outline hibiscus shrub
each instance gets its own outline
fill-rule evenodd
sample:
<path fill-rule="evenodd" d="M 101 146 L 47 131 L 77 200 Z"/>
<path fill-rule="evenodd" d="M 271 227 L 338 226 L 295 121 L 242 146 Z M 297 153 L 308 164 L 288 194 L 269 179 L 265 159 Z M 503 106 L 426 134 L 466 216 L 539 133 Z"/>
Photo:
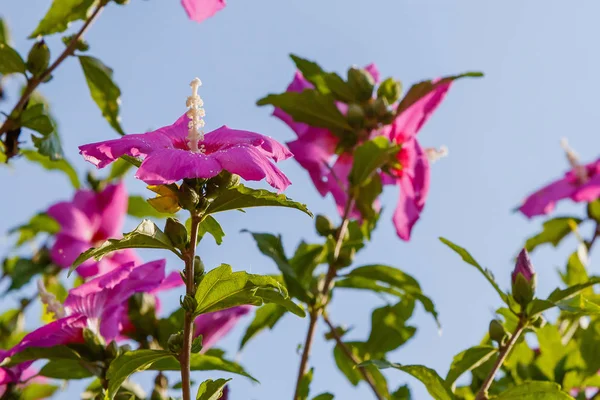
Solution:
<path fill-rule="evenodd" d="M 292 400 L 332 400 L 336 390 L 317 394 L 310 388 L 313 375 L 311 350 L 318 324 L 326 325 L 335 363 L 351 385 L 368 385 L 374 399 L 411 399 L 410 388 L 393 374 L 384 375 L 379 369 L 395 367 L 422 382 L 435 400 L 590 399 L 600 396 L 599 298 L 593 287 L 600 279 L 587 274 L 588 255 L 600 233 L 600 163 L 581 164 L 573 150 L 564 143 L 571 169 L 564 177 L 529 196 L 518 209 L 528 218 L 551 213 L 557 200 L 567 199 L 588 204 L 585 215 L 554 217 L 543 223 L 543 231 L 527 240 L 518 255 L 508 291 L 483 266 L 465 249 L 442 237 L 442 242 L 480 272 L 499 296 L 499 307 L 481 343 L 457 354 L 444 378 L 424 365 L 403 365 L 388 361 L 388 353 L 406 345 L 418 330 L 410 320 L 418 304 L 438 322 L 438 311 L 415 278 L 396 267 L 376 262 L 356 266 L 355 255 L 367 246 L 382 214 L 379 198 L 385 187 L 397 186 L 400 195 L 391 219 L 400 240 L 409 241 L 424 210 L 429 189 L 431 164 L 446 154 L 446 148 L 423 148 L 416 136 L 458 79 L 482 76 L 472 72 L 418 82 L 403 94 L 401 82 L 393 78 L 382 79 L 375 64 L 349 69 L 345 77 L 326 71 L 314 62 L 291 55 L 297 70 L 285 93 L 266 95 L 257 105 L 274 105 L 274 114 L 298 136 L 286 146 L 262 134 L 223 126 L 205 134 L 203 102 L 199 95 L 200 79 L 193 79 L 185 113 L 172 124 L 147 133 L 125 134 L 119 123 L 119 88 L 112 79 L 112 70 L 96 58 L 82 54 L 90 49 L 82 36 L 105 7 L 126 4 L 123 0 L 79 1 L 55 0 L 31 36 L 35 41 L 26 58 L 10 45 L 7 25 L 0 19 L 0 79 L 23 75 L 27 84 L 0 126 L 0 161 L 9 163 L 17 154 L 50 170 L 63 171 L 75 190 L 10 232 L 13 247 L 2 263 L 3 312 L 0 316 L 0 398 L 34 400 L 62 395 L 60 381 L 87 380 L 84 399 L 192 399 L 193 371 L 210 371 L 215 377 L 198 384 L 196 400 L 228 399 L 230 375 L 255 380 L 250 372 L 214 346 L 247 314 L 254 314 L 240 343 L 242 348 L 265 329 L 273 329 L 286 316 L 305 318 L 307 328 L 296 376 L 290 376 Z M 207 233 L 220 243 L 225 233 L 214 215 L 256 207 L 284 207 L 313 217 L 307 206 L 281 194 L 291 183 L 276 163 L 292 157 L 299 161 L 321 197 L 330 194 L 339 211 L 336 216 L 317 215 L 313 221 L 320 240 L 314 244 L 301 241 L 292 254 L 285 252 L 281 236 L 248 228 L 260 252 L 271 259 L 279 272 L 274 276 L 235 271 L 227 264 L 205 266 L 195 248 Z M 79 146 L 81 156 L 99 169 L 111 166 L 99 178 L 89 172 L 84 182 L 66 159 L 46 100 L 36 91 L 65 60 L 78 59 L 93 99 L 119 138 Z M 369 336 L 353 340 L 328 308 L 335 291 L 375 292 L 387 302 L 372 311 Z M 547 242 L 555 246 L 571 234 L 580 240 L 560 277 L 566 286 L 540 298 L 536 290 L 537 275 L 528 253 Z M 202 21 L 225 7 L 224 0 L 182 0 L 183 7 L 191 20 Z M 84 24 L 63 40 L 67 48 L 53 60 L 43 37 L 66 31 L 78 19 Z M 131 169 L 152 194 L 129 196 L 123 179 Z M 178 257 L 180 265 L 167 267 L 165 258 L 143 261 L 136 249 L 151 249 Z M 30 330 L 24 323 L 32 304 L 41 305 L 43 324 Z M 147 394 L 136 384 L 134 374 L 149 370 L 154 382 Z M 176 310 L 163 310 L 158 295 L 165 292 L 180 299 Z M 126 214 L 143 220 L 131 232 L 122 233 Z M 263 180 L 278 192 L 245 186 Z M 585 239 L 586 225 L 593 225 L 591 237 Z M 31 143 L 24 136 L 32 130 Z"/>

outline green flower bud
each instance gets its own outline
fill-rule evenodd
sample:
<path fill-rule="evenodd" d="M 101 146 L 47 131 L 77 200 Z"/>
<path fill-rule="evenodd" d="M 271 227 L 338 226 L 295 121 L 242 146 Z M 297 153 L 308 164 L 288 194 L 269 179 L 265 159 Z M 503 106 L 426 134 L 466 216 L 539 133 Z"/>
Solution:
<path fill-rule="evenodd" d="M 516 302 L 524 308 L 533 300 L 536 286 L 536 274 L 527 252 L 524 248 L 518 256 L 515 268 L 512 274 L 512 294 Z"/>
<path fill-rule="evenodd" d="M 316 219 L 315 220 L 315 224 L 316 230 L 319 235 L 324 237 L 328 236 L 332 234 L 334 229 L 333 225 L 331 221 L 328 217 L 321 215 L 317 215 Z"/>
<path fill-rule="evenodd" d="M 180 332 L 170 335 L 167 342 L 167 346 L 170 352 L 177 353 L 177 354 L 181 352 L 183 345 L 183 333 L 181 330 Z"/>
<path fill-rule="evenodd" d="M 200 282 L 204 276 L 205 272 L 205 267 L 200 257 L 199 256 L 195 256 L 194 261 L 194 281 L 197 286 Z"/>
<path fill-rule="evenodd" d="M 546 322 L 542 315 L 538 315 L 531 323 L 531 325 L 536 328 L 541 328 L 544 326 Z"/>
<path fill-rule="evenodd" d="M 359 102 L 366 101 L 372 98 L 375 82 L 372 76 L 366 70 L 354 68 L 350 68 L 347 73 L 348 83 L 351 89 Z"/>
<path fill-rule="evenodd" d="M 177 220 L 177 219 L 169 217 L 166 222 L 164 229 L 165 234 L 167 235 L 175 247 L 182 250 L 187 246 L 188 240 L 188 235 L 186 227 Z"/>
<path fill-rule="evenodd" d="M 203 212 L 207 209 L 210 204 L 210 200 L 204 197 L 200 197 L 198 204 L 196 207 L 196 208 L 199 212 Z"/>
<path fill-rule="evenodd" d="M 50 52 L 48 47 L 43 39 L 34 44 L 29 53 L 26 65 L 28 70 L 36 77 L 41 75 L 48 67 L 50 58 Z"/>
<path fill-rule="evenodd" d="M 373 107 L 375 114 L 378 119 L 381 118 L 385 117 L 389 112 L 389 105 L 388 101 L 384 98 L 377 98 L 373 103 Z"/>
<path fill-rule="evenodd" d="M 362 129 L 365 124 L 365 113 L 362 107 L 357 104 L 352 103 L 348 105 L 346 117 L 350 126 L 356 129 Z"/>
<path fill-rule="evenodd" d="M 177 196 L 178 197 L 178 201 L 181 207 L 189 211 L 195 211 L 196 207 L 199 202 L 200 197 L 196 191 L 191 186 L 184 182 L 179 188 Z"/>
<path fill-rule="evenodd" d="M 116 358 L 119 354 L 119 347 L 115 341 L 113 341 L 115 340 L 111 341 L 109 345 L 107 346 L 106 351 L 108 358 L 112 359 Z"/>
<path fill-rule="evenodd" d="M 198 304 L 196 299 L 192 296 L 187 294 L 182 298 L 180 298 L 180 304 L 182 308 L 186 311 L 190 313 L 194 313 L 196 309 Z"/>
<path fill-rule="evenodd" d="M 380 98 L 385 98 L 389 104 L 395 103 L 400 97 L 402 89 L 401 82 L 397 81 L 392 78 L 388 78 L 382 82 L 379 87 L 377 91 L 377 96 Z"/>
<path fill-rule="evenodd" d="M 75 49 L 82 52 L 89 50 L 89 45 L 86 41 L 81 38 L 78 38 L 76 43 L 75 45 Z M 66 36 L 61 39 L 63 43 L 67 46 L 72 42 L 75 37 L 75 35 L 68 35 L 70 36 Z"/>
<path fill-rule="evenodd" d="M 353 247 L 346 247 L 341 250 L 336 264 L 338 269 L 344 268 L 349 266 L 353 263 L 356 252 L 356 249 Z"/>
<path fill-rule="evenodd" d="M 499 320 L 495 319 L 490 322 L 488 331 L 490 338 L 500 344 L 504 341 L 508 334 L 502 323 Z"/>
<path fill-rule="evenodd" d="M 104 348 L 105 344 L 102 338 L 97 335 L 91 330 L 88 328 L 83 329 L 83 338 L 86 346 L 92 354 L 98 358 L 102 358 L 104 355 Z"/>
<path fill-rule="evenodd" d="M 215 177 L 209 180 L 220 188 L 229 188 L 238 185 L 240 181 L 240 177 L 225 170 L 224 170 Z"/>
<path fill-rule="evenodd" d="M 125 344 L 120 346 L 120 352 L 123 353 L 130 351 L 132 351 L 132 349 L 131 345 L 127 344 Z"/>

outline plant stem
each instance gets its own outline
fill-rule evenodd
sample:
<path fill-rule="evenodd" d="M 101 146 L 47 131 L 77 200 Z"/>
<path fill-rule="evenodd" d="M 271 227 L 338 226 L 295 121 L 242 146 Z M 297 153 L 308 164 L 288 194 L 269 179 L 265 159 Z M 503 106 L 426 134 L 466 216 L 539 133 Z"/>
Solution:
<path fill-rule="evenodd" d="M 181 372 L 182 390 L 183 400 L 191 400 L 190 361 L 194 327 L 193 325 L 194 317 L 193 312 L 185 311 L 184 323 L 183 344 L 180 356 Z M 201 216 L 192 213 L 191 220 L 191 227 L 190 240 L 187 251 L 185 253 L 185 261 L 186 295 L 194 296 L 196 291 L 194 277 L 194 262 L 198 233 L 198 228 L 201 221 Z"/>
<path fill-rule="evenodd" d="M 341 249 L 344 237 L 348 228 L 350 212 L 354 204 L 354 198 L 349 196 L 345 206 L 340 227 L 335 238 L 335 245 L 332 263 L 330 265 L 322 287 L 319 293 L 316 305 L 309 306 L 311 309 L 309 315 L 309 325 L 303 348 L 295 389 L 294 400 L 299 399 L 300 386 L 302 379 L 307 371 L 308 365 L 308 361 L 316 329 L 317 322 L 322 312 L 328 301 L 329 293 L 334 279 L 336 275 L 336 265 Z"/>
<path fill-rule="evenodd" d="M 81 28 L 73 37 L 65 49 L 53 63 L 41 74 L 37 77 L 30 78 L 21 97 L 12 110 L 8 118 L 0 127 L 0 136 L 7 132 L 16 128 L 14 118 L 17 118 L 27 103 L 31 95 L 38 86 L 49 77 L 52 73 L 68 56 L 72 55 L 75 50 L 79 40 L 97 17 L 108 2 L 107 0 L 102 0 L 86 20 Z"/>
<path fill-rule="evenodd" d="M 587 247 L 588 253 L 592 251 L 591 250 L 597 239 L 600 235 L 600 223 L 596 223 L 596 227 L 594 231 L 594 235 L 589 242 Z"/>
<path fill-rule="evenodd" d="M 327 313 L 323 312 L 322 316 L 337 344 L 342 350 L 349 359 L 356 365 L 360 364 L 360 360 L 357 359 L 352 352 L 348 347 L 342 340 L 340 336 L 337 332 L 335 327 L 330 320 Z M 379 393 L 378 389 L 372 375 L 363 367 L 359 367 L 358 369 L 364 378 L 371 388 L 377 399 L 382 400 L 386 398 Z"/>
<path fill-rule="evenodd" d="M 488 391 L 494 380 L 495 376 L 502 366 L 508 355 L 512 349 L 523 332 L 526 326 L 525 320 L 521 318 L 514 332 L 508 342 L 502 347 L 500 349 L 499 355 L 490 372 L 476 396 L 474 400 L 488 400 Z"/>

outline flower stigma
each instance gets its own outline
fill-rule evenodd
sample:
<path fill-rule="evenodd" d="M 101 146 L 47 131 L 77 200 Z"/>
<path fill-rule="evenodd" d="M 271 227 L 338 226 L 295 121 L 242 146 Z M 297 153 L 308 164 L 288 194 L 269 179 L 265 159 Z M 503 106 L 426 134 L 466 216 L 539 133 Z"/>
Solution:
<path fill-rule="evenodd" d="M 195 78 L 190 84 L 192 91 L 192 95 L 187 98 L 186 105 L 188 108 L 186 115 L 190 120 L 188 124 L 188 134 L 187 139 L 190 150 L 195 153 L 204 153 L 204 145 L 198 143 L 204 140 L 204 132 L 202 128 L 206 125 L 203 119 L 205 115 L 205 111 L 203 107 L 203 101 L 198 94 L 198 88 L 203 84 L 199 78 Z"/>
<path fill-rule="evenodd" d="M 566 154 L 566 156 L 570 165 L 573 169 L 576 176 L 580 184 L 584 184 L 589 178 L 587 170 L 585 166 L 580 163 L 579 158 L 576 152 L 570 147 L 566 138 L 562 138 L 560 144 Z"/>

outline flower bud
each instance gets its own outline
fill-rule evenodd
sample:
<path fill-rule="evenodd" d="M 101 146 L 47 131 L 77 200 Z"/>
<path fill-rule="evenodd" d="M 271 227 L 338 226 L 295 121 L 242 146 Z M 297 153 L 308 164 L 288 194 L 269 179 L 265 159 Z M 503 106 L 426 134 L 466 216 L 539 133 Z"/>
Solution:
<path fill-rule="evenodd" d="M 26 65 L 28 70 L 36 77 L 41 75 L 47 68 L 49 64 L 50 56 L 50 52 L 48 47 L 45 43 L 43 39 L 34 44 L 29 53 Z"/>
<path fill-rule="evenodd" d="M 392 78 L 388 78 L 382 82 L 378 88 L 377 93 L 378 98 L 384 98 L 387 100 L 388 104 L 392 104 L 396 102 L 400 97 L 402 89 L 400 82 L 395 80 Z"/>
<path fill-rule="evenodd" d="M 179 204 L 185 209 L 189 211 L 194 211 L 199 201 L 200 197 L 196 191 L 184 181 L 179 188 L 177 196 Z"/>
<path fill-rule="evenodd" d="M 525 248 L 518 254 L 516 265 L 512 275 L 512 293 L 515 301 L 523 307 L 526 307 L 529 302 L 533 299 L 536 286 L 536 275 L 528 254 Z"/>
<path fill-rule="evenodd" d="M 325 216 L 321 215 L 317 215 L 316 219 L 315 220 L 315 224 L 316 230 L 319 235 L 324 237 L 328 236 L 332 234 L 334 229 L 333 225 L 330 219 Z"/>
<path fill-rule="evenodd" d="M 197 287 L 199 284 L 203 277 L 205 273 L 205 267 L 200 257 L 199 256 L 195 256 L 194 261 L 194 281 Z"/>
<path fill-rule="evenodd" d="M 356 253 L 356 249 L 353 247 L 346 247 L 341 250 L 336 264 L 338 269 L 344 268 L 350 266 L 352 263 L 354 259 Z"/>
<path fill-rule="evenodd" d="M 373 103 L 373 107 L 375 114 L 377 118 L 382 118 L 386 116 L 389 112 L 389 104 L 385 98 L 377 98 Z"/>
<path fill-rule="evenodd" d="M 356 129 L 362 129 L 365 124 L 365 114 L 363 108 L 359 105 L 351 102 L 348 106 L 346 117 L 350 126 Z"/>
<path fill-rule="evenodd" d="M 180 298 L 180 304 L 181 306 L 186 312 L 193 313 L 195 312 L 198 304 L 197 305 L 197 300 L 192 296 L 188 294 L 187 294 L 182 298 Z"/>
<path fill-rule="evenodd" d="M 87 348 L 90 352 L 90 353 L 101 359 L 104 354 L 104 343 L 102 338 L 95 333 L 89 328 L 85 328 L 83 331 L 83 338 Z"/>
<path fill-rule="evenodd" d="M 167 342 L 167 346 L 169 350 L 170 351 L 174 353 L 180 353 L 182 349 L 183 345 L 183 333 L 182 331 L 178 332 L 178 333 L 170 335 Z"/>
<path fill-rule="evenodd" d="M 106 351 L 108 358 L 112 359 L 116 358 L 119 354 L 119 347 L 114 340 L 113 341 L 112 340 L 108 346 L 107 345 Z"/>
<path fill-rule="evenodd" d="M 347 73 L 348 83 L 351 89 L 355 95 L 358 101 L 362 102 L 371 99 L 373 94 L 373 91 L 375 84 L 374 80 L 370 73 L 362 69 L 350 68 Z"/>
<path fill-rule="evenodd" d="M 502 323 L 499 320 L 495 319 L 490 322 L 488 331 L 490 339 L 497 342 L 497 343 L 502 344 L 508 336 L 508 334 Z"/>
<path fill-rule="evenodd" d="M 177 220 L 177 219 L 169 217 L 166 221 L 164 229 L 165 234 L 167 235 L 175 247 L 182 250 L 186 247 L 188 240 L 188 235 L 186 227 Z"/>
<path fill-rule="evenodd" d="M 240 181 L 240 177 L 225 170 L 224 170 L 218 175 L 210 180 L 220 188 L 229 188 L 238 185 Z"/>

